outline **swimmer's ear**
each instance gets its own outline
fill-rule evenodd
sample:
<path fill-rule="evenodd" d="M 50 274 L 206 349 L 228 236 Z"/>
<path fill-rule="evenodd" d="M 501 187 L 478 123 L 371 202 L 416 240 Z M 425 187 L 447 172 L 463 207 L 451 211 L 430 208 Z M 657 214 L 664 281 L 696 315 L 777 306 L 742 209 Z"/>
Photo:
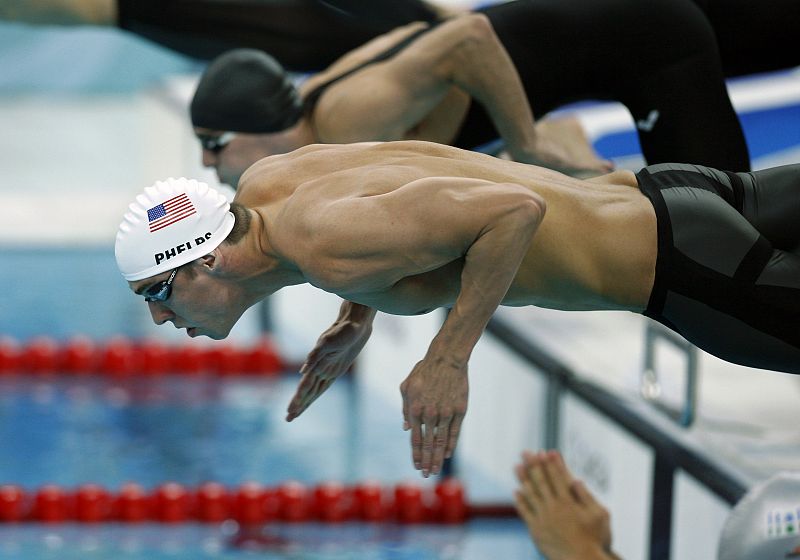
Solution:
<path fill-rule="evenodd" d="M 196 260 L 200 266 L 205 268 L 210 271 L 214 271 L 217 265 L 217 261 L 216 256 L 214 251 Z"/>

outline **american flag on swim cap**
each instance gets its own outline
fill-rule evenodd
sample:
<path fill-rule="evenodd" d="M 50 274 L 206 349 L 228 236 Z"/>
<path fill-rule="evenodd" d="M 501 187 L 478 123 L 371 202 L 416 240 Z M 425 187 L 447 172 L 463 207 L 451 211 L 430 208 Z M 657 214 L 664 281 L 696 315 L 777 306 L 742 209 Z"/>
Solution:
<path fill-rule="evenodd" d="M 147 210 L 149 225 L 149 229 L 151 233 L 157 231 L 177 222 L 191 215 L 197 213 L 186 193 L 182 193 L 154 207 Z"/>

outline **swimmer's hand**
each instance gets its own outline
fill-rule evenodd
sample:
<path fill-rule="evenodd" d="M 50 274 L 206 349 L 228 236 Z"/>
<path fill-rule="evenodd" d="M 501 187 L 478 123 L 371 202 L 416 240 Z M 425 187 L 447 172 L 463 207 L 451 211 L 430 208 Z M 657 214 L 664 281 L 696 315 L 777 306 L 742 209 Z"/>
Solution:
<path fill-rule="evenodd" d="M 322 334 L 300 370 L 302 377 L 297 390 L 288 407 L 286 420 L 291 421 L 301 414 L 340 376 L 348 371 L 357 356 L 371 335 L 374 310 L 346 301 L 342 307 L 342 311 L 337 321 Z M 363 310 L 367 310 L 368 317 L 354 317 L 362 314 Z M 356 305 L 360 309 L 354 311 Z"/>
<path fill-rule="evenodd" d="M 424 477 L 440 472 L 444 459 L 452 456 L 456 446 L 462 422 L 467 410 L 468 396 L 467 363 L 457 363 L 445 357 L 429 355 L 417 364 L 400 387 L 403 403 L 404 429 L 411 430 L 412 459 L 416 469 L 421 470 Z"/>
<path fill-rule="evenodd" d="M 535 123 L 535 140 L 528 148 L 509 152 L 515 161 L 549 168 L 579 179 L 585 179 L 609 173 L 615 169 L 613 163 L 600 157 L 594 148 L 579 120 L 572 116 L 545 117 Z"/>

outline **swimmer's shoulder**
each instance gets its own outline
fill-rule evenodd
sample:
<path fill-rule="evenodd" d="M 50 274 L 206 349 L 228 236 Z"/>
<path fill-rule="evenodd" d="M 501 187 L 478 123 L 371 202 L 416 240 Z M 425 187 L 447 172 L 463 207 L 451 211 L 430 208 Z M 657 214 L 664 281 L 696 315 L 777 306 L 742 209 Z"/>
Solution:
<path fill-rule="evenodd" d="M 408 24 L 395 28 L 384 34 L 374 38 L 340 57 L 324 70 L 309 77 L 300 87 L 300 93 L 303 98 L 318 87 L 368 62 L 429 25 L 423 22 L 413 22 Z"/>
<path fill-rule="evenodd" d="M 281 198 L 285 198 L 295 189 L 299 179 L 298 167 L 292 164 L 292 160 L 280 155 L 263 158 L 251 165 L 241 176 L 236 191 L 235 200 L 246 206 L 252 207 L 271 203 Z"/>
<path fill-rule="evenodd" d="M 263 181 L 268 177 L 273 177 L 291 173 L 293 167 L 296 167 L 296 161 L 309 153 L 313 153 L 325 150 L 326 145 L 316 144 L 311 144 L 299 148 L 291 152 L 268 156 L 258 160 L 245 170 L 241 177 L 237 188 L 237 192 L 248 186 L 257 185 Z"/>

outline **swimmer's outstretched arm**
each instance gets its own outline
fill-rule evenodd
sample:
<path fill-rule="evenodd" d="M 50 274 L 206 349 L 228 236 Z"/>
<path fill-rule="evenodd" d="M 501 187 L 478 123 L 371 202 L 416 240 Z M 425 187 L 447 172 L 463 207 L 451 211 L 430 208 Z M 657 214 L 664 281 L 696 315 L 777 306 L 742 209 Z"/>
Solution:
<path fill-rule="evenodd" d="M 298 416 L 324 392 L 341 375 L 347 372 L 372 333 L 372 323 L 377 311 L 372 308 L 345 300 L 341 306 L 338 318 L 331 327 L 322 333 L 300 370 L 302 377 L 297 390 L 289 405 L 286 420 L 291 421 Z"/>
<path fill-rule="evenodd" d="M 405 138 L 407 133 L 426 118 L 445 98 L 455 86 L 481 102 L 488 110 L 491 118 L 505 142 L 508 152 L 515 160 L 560 168 L 578 167 L 569 161 L 569 156 L 558 147 L 542 143 L 535 131 L 533 114 L 516 67 L 485 16 L 481 14 L 468 14 L 448 21 L 420 37 L 388 61 L 370 66 L 347 78 L 326 92 L 326 102 L 318 107 L 315 117 L 316 125 L 321 136 L 331 142 L 354 142 L 372 140 L 396 140 Z"/>
<path fill-rule="evenodd" d="M 445 458 L 451 457 L 455 449 L 467 406 L 467 366 L 471 353 L 492 315 L 506 294 L 529 247 L 533 236 L 544 216 L 545 204 L 543 199 L 526 188 L 515 185 L 495 185 L 483 202 L 488 207 L 480 212 L 470 204 L 464 204 L 457 192 L 450 203 L 461 206 L 458 211 L 478 214 L 470 221 L 473 227 L 480 225 L 464 255 L 465 263 L 462 271 L 460 292 L 442 327 L 433 340 L 427 353 L 401 385 L 403 403 L 404 427 L 411 430 L 412 460 L 426 478 L 430 473 L 438 474 Z M 443 206 L 437 209 L 444 215 L 455 210 Z M 458 243 L 458 234 L 466 232 L 456 229 L 453 238 Z M 432 228 L 448 228 L 446 221 Z"/>
<path fill-rule="evenodd" d="M 432 342 L 424 358 L 414 368 L 402 385 L 404 426 L 411 431 L 412 456 L 415 467 L 426 475 L 439 472 L 444 458 L 453 454 L 467 405 L 468 388 L 467 365 L 473 348 L 512 282 L 546 210 L 544 200 L 529 189 L 515 184 L 501 184 L 475 179 L 447 177 L 434 177 L 414 181 L 385 194 L 323 201 L 317 189 L 306 189 L 293 204 L 284 207 L 284 219 L 299 230 L 290 232 L 300 245 L 297 249 L 307 260 L 307 276 L 315 278 L 315 284 L 341 294 L 390 294 L 389 289 L 401 279 L 438 269 L 451 262 L 463 259 L 459 294 L 448 317 Z M 336 186 L 327 178 L 328 192 L 335 192 Z"/>

